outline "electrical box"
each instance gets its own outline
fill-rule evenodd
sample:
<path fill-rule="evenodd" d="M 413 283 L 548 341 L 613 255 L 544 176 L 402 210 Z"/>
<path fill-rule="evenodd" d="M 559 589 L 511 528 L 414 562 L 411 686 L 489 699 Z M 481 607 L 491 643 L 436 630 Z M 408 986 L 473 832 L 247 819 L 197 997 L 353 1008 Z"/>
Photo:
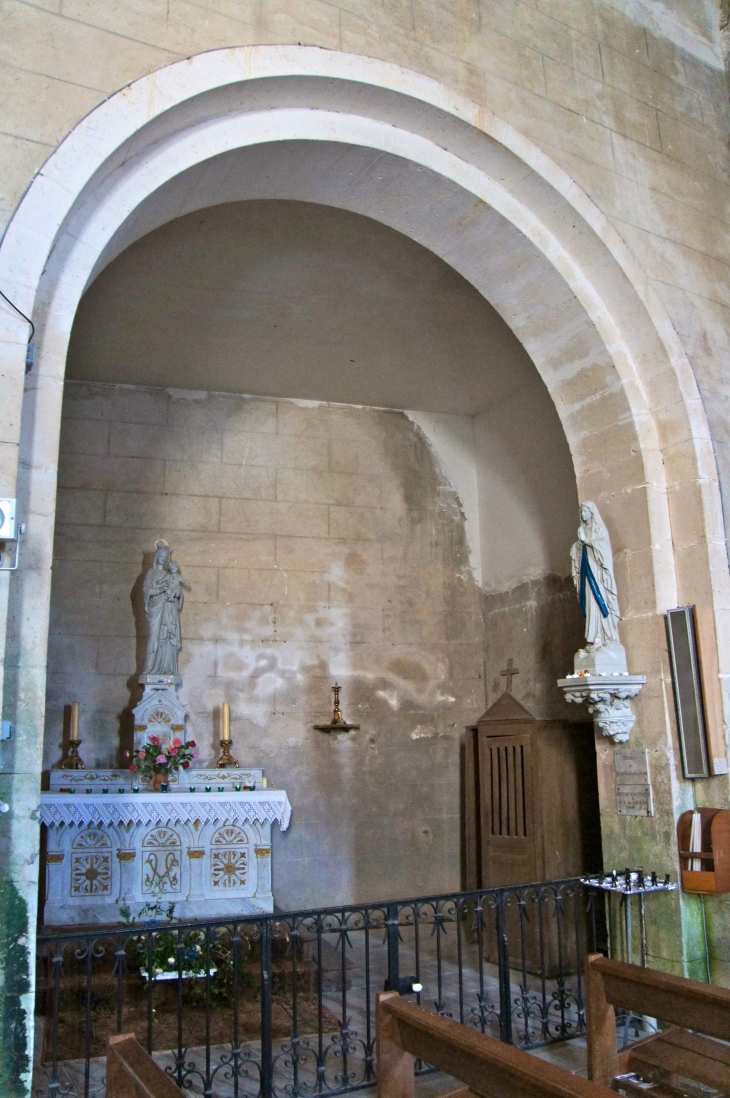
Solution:
<path fill-rule="evenodd" d="M 0 540 L 16 541 L 18 537 L 16 518 L 16 499 L 0 499 Z"/>

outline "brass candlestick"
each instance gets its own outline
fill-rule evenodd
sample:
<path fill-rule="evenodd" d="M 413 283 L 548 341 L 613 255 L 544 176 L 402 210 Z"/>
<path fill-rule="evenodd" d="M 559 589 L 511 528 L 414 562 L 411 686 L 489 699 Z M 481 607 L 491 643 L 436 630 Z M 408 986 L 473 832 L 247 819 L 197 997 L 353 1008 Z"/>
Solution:
<path fill-rule="evenodd" d="M 332 721 L 326 725 L 317 725 L 313 727 L 317 730 L 330 733 L 335 732 L 346 732 L 359 729 L 359 725 L 346 723 L 340 708 L 340 694 L 341 688 L 337 681 L 331 689 L 334 695 L 334 703 Z"/>
<path fill-rule="evenodd" d="M 221 733 L 220 737 L 221 753 L 217 765 L 220 767 L 239 768 L 239 763 L 230 753 L 231 744 L 230 725 L 230 706 L 228 702 L 223 702 L 221 709 Z"/>
<path fill-rule="evenodd" d="M 81 741 L 79 735 L 79 724 L 80 706 L 78 702 L 73 702 L 71 706 L 71 718 L 68 751 L 66 755 L 57 766 L 58 769 L 70 770 L 81 770 L 85 769 L 85 765 L 78 753 Z"/>
<path fill-rule="evenodd" d="M 331 689 L 334 695 L 334 706 L 333 711 L 332 724 L 340 724 L 345 723 L 340 707 L 340 702 L 339 697 L 341 688 L 337 682 Z"/>

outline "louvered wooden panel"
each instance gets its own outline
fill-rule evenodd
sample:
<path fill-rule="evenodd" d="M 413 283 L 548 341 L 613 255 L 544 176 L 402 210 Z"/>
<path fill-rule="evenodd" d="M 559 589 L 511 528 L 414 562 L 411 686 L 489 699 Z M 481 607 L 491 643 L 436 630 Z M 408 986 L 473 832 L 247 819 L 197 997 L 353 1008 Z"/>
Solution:
<path fill-rule="evenodd" d="M 536 880 L 535 845 L 533 830 L 532 782 L 531 767 L 531 745 L 529 735 L 504 737 L 483 737 L 480 751 L 482 810 L 482 879 L 485 886 L 521 883 Z"/>
<path fill-rule="evenodd" d="M 502 836 L 516 838 L 527 838 L 525 779 L 525 743 L 509 741 L 503 744 L 488 743 L 488 765 L 490 773 L 491 810 L 489 820 L 491 837 Z"/>

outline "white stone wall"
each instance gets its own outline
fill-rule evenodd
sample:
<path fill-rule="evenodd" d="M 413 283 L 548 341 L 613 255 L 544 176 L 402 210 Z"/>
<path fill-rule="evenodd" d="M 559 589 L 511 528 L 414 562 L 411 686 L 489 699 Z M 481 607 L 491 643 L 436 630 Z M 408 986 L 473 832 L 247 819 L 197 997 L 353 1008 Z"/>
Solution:
<path fill-rule="evenodd" d="M 276 842 L 275 898 L 282 908 L 443 891 L 460 887 L 460 744 L 463 730 L 484 708 L 482 611 L 479 591 L 471 574 L 461 506 L 453 490 L 443 479 L 424 436 L 402 413 L 202 393 L 72 382 L 66 385 L 54 554 L 44 766 L 58 761 L 65 705 L 81 701 L 82 757 L 87 765 L 113 766 L 131 742 L 131 706 L 139 699 L 135 676 L 145 649 L 145 626 L 140 600 L 141 581 L 157 537 L 167 538 L 191 588 L 182 614 L 181 693 L 204 763 L 216 757 L 220 702 L 231 702 L 234 753 L 243 765 L 264 767 L 271 783 L 286 788 L 295 810 L 290 831 Z M 315 732 L 311 726 L 330 719 L 334 678 L 343 686 L 343 710 L 362 729 L 343 739 Z"/>
<path fill-rule="evenodd" d="M 33 175 L 62 138 L 88 111 L 125 83 L 192 53 L 230 45 L 289 42 L 318 45 L 390 60 L 433 77 L 493 110 L 548 153 L 585 189 L 634 250 L 663 301 L 690 354 L 706 400 L 721 469 L 730 476 L 730 395 L 723 366 L 728 352 L 728 260 L 727 105 L 714 6 L 697 0 L 660 5 L 614 0 L 461 0 L 451 3 L 423 0 L 325 2 L 321 0 L 203 0 L 199 3 L 127 0 L 113 3 L 90 0 L 4 0 L 0 78 L 0 210 L 7 221 Z"/>

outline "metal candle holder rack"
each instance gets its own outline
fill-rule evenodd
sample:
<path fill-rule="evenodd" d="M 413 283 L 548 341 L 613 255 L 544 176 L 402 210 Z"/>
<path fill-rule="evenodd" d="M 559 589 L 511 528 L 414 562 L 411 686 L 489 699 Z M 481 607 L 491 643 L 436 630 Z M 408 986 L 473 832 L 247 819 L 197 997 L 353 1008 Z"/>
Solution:
<path fill-rule="evenodd" d="M 639 896 L 639 914 L 641 949 L 641 967 L 647 967 L 647 952 L 645 902 L 645 896 L 650 893 L 675 891 L 679 888 L 679 884 L 671 882 L 669 873 L 660 878 L 656 871 L 645 873 L 642 866 L 633 870 L 628 867 L 622 871 L 614 870 L 609 873 L 590 876 L 580 879 L 585 886 L 603 891 L 607 897 L 606 921 L 607 925 L 609 956 L 614 957 L 614 951 L 611 932 L 612 914 L 610 897 L 614 895 L 619 897 L 619 915 L 623 909 L 624 939 L 623 960 L 632 964 L 633 898 Z"/>

